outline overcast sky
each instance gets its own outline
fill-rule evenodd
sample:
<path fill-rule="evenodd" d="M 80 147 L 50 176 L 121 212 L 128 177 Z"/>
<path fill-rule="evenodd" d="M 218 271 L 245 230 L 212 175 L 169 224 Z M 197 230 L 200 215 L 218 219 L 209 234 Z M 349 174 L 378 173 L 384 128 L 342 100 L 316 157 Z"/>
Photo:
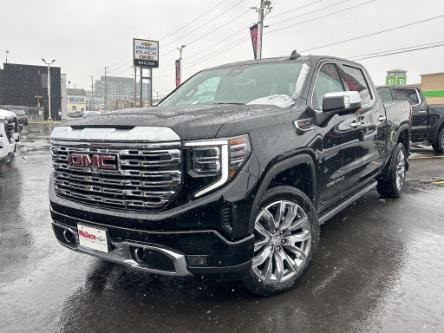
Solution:
<path fill-rule="evenodd" d="M 258 5 L 259 0 L 175 0 L 3 0 L 0 13 L 0 54 L 4 62 L 5 50 L 9 50 L 9 61 L 14 63 L 41 64 L 41 57 L 54 58 L 72 83 L 70 87 L 89 88 L 92 74 L 96 77 L 103 75 L 104 66 L 110 66 L 109 75 L 130 76 L 135 72 L 131 66 L 132 37 L 160 39 L 160 68 L 154 71 L 154 89 L 164 94 L 174 86 L 174 61 L 178 54 L 176 47 L 186 43 L 184 51 L 184 78 L 203 68 L 223 63 L 253 58 L 248 27 L 258 19 L 256 13 L 248 8 Z M 305 50 L 325 44 L 444 14 L 444 0 L 273 0 L 273 12 L 268 15 L 266 22 L 269 26 L 264 37 L 264 57 L 290 55 L 292 49 Z M 444 17 L 430 22 L 314 51 L 312 53 L 349 57 L 440 41 L 444 41 Z M 420 73 L 444 72 L 444 47 L 361 61 L 369 70 L 376 84 L 383 84 L 387 69 L 400 68 L 408 71 L 408 83 L 420 83 Z M 302 9 L 293 10 L 308 4 L 312 4 Z M 219 3 L 218 7 L 208 11 Z M 350 9 L 359 4 L 364 5 Z"/>

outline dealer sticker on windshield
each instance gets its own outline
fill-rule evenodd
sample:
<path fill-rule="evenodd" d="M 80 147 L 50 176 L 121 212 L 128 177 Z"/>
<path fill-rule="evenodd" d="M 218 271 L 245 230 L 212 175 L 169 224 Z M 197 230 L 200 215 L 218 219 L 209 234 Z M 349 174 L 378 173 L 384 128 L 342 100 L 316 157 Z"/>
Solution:
<path fill-rule="evenodd" d="M 107 231 L 106 230 L 84 225 L 78 223 L 78 233 L 80 245 L 82 247 L 102 252 L 109 252 L 109 247 L 108 242 Z"/>

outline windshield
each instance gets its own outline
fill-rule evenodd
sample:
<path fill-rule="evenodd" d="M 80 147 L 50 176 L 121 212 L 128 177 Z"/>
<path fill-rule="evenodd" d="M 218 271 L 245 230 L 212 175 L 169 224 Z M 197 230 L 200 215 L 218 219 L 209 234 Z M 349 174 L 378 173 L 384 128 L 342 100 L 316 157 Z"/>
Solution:
<path fill-rule="evenodd" d="M 197 74 L 185 83 L 176 91 L 159 105 L 164 106 L 190 105 L 201 104 L 271 104 L 284 107 L 292 104 L 295 93 L 301 89 L 297 85 L 302 85 L 304 80 L 298 79 L 301 73 L 304 63 L 300 62 L 283 62 L 281 63 L 250 64 L 218 69 L 206 70 Z"/>

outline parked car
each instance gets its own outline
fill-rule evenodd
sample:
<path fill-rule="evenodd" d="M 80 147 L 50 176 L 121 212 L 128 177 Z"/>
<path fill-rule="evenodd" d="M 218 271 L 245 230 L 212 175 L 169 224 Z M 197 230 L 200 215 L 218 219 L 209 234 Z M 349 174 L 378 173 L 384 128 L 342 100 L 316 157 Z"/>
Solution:
<path fill-rule="evenodd" d="M 51 137 L 54 170 L 50 184 L 50 203 L 55 237 L 64 247 L 152 273 L 179 276 L 197 275 L 242 278 L 253 293 L 267 295 L 287 290 L 306 272 L 319 244 L 319 226 L 375 187 L 383 197 L 398 197 L 401 193 L 408 168 L 410 105 L 406 102 L 383 104 L 365 68 L 357 63 L 333 57 L 301 56 L 294 52 L 289 57 L 234 63 L 204 70 L 193 76 L 164 99 L 157 108 L 124 110 L 72 121 L 53 130 Z"/>
<path fill-rule="evenodd" d="M 428 105 L 423 93 L 421 89 L 419 88 L 404 86 L 384 86 L 378 87 L 378 91 L 384 102 L 399 101 L 408 101 L 412 108 L 413 113 L 411 134 L 412 142 L 421 142 L 426 141 L 431 144 L 435 152 L 439 154 L 444 153 L 444 105 Z"/>
<path fill-rule="evenodd" d="M 79 118 L 83 117 L 84 111 L 78 111 L 76 112 L 72 112 L 68 113 L 68 118 Z"/>
<path fill-rule="evenodd" d="M 100 115 L 103 113 L 96 111 L 84 111 L 82 117 L 87 117 Z"/>
<path fill-rule="evenodd" d="M 16 147 L 17 143 L 20 139 L 20 128 L 17 117 L 14 113 L 6 110 L 0 109 L 0 164 L 2 165 L 9 162 L 14 155 L 16 151 Z"/>
<path fill-rule="evenodd" d="M 23 126 L 27 126 L 29 122 L 28 117 L 25 111 L 26 110 L 11 110 L 11 112 L 15 113 L 18 119 L 19 124 L 21 124 Z"/>

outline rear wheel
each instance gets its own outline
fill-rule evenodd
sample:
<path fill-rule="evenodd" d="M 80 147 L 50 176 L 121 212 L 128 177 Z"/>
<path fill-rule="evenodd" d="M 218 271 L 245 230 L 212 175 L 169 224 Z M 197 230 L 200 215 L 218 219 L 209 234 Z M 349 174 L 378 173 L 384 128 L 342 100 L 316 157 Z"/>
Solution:
<path fill-rule="evenodd" d="M 434 150 L 437 154 L 440 154 L 444 153 L 444 127 L 442 128 L 441 128 L 436 138 L 432 144 L 432 146 Z"/>
<path fill-rule="evenodd" d="M 318 244 L 319 236 L 319 227 L 316 212 L 309 198 L 302 192 L 292 187 L 283 186 L 270 189 L 265 195 L 259 211 L 256 216 L 255 223 L 255 237 L 254 256 L 252 266 L 244 283 L 253 293 L 264 296 L 281 292 L 293 287 L 307 269 Z"/>
<path fill-rule="evenodd" d="M 384 177 L 378 181 L 377 188 L 378 191 L 381 196 L 386 198 L 399 197 L 401 193 L 404 186 L 407 169 L 407 156 L 405 148 L 402 143 L 398 143 L 393 153 L 390 167 Z"/>

